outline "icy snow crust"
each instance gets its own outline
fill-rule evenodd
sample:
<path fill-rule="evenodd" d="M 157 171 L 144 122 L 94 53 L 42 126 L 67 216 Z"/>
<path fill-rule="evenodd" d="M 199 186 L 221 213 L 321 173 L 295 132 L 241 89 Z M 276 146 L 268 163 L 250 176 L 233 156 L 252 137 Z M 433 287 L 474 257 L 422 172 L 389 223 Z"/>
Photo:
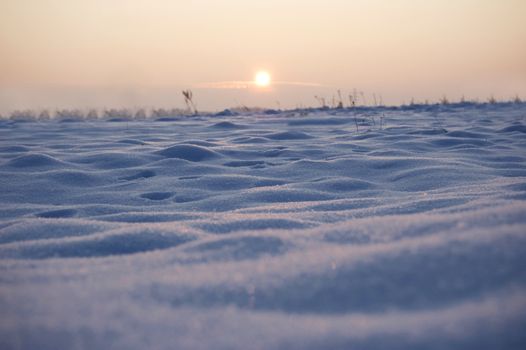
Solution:
<path fill-rule="evenodd" d="M 270 115 L 176 117 L 159 121 L 0 121 L 0 349 L 496 349 L 524 349 L 526 345 L 526 105 L 500 104 L 342 110 L 288 111 Z"/>

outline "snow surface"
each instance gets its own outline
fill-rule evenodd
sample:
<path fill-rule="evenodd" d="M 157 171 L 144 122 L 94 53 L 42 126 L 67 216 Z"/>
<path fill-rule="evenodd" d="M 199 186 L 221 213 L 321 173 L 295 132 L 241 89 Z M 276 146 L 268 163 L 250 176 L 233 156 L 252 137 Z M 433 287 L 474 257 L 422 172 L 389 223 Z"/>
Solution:
<path fill-rule="evenodd" d="M 526 105 L 488 105 L 467 105 L 296 111 L 240 115 L 218 115 L 138 121 L 0 120 L 0 349 L 495 349 L 525 349 L 526 337 Z"/>

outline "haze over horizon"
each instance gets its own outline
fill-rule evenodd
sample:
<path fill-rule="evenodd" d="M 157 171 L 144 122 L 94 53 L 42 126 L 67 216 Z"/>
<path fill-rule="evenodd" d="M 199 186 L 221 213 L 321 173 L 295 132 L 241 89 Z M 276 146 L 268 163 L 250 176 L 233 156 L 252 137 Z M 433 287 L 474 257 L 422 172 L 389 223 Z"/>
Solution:
<path fill-rule="evenodd" d="M 330 0 L 248 1 L 236 0 L 157 1 L 134 0 L 102 1 L 19 0 L 0 2 L 0 113 L 27 108 L 80 108 L 152 106 L 165 107 L 183 107 L 180 89 L 193 89 L 199 109 L 214 110 L 240 105 L 268 107 L 288 107 L 317 105 L 314 95 L 330 97 L 340 88 L 346 95 L 354 89 L 365 92 L 371 103 L 371 94 L 381 95 L 386 104 L 396 104 L 411 100 L 438 100 L 443 94 L 454 100 L 461 97 L 485 99 L 492 95 L 499 99 L 508 99 L 516 95 L 526 98 L 526 2 L 519 0 L 461 0 L 446 4 L 442 1 L 390 0 Z M 266 69 L 275 81 L 293 82 L 298 84 L 271 85 L 268 89 L 247 88 L 237 89 L 212 88 L 203 84 L 252 80 L 257 70 Z"/>

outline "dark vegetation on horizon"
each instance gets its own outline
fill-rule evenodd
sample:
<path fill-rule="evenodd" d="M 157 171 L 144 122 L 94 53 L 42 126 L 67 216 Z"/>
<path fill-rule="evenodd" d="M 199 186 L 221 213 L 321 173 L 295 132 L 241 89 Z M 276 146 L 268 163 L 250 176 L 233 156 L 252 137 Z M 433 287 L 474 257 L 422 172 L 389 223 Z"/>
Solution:
<path fill-rule="evenodd" d="M 48 109 L 34 110 L 14 110 L 5 117 L 0 114 L 0 119 L 21 120 L 49 120 L 53 119 L 62 121 L 93 120 L 121 121 L 132 120 L 142 120 L 151 119 L 160 121 L 183 116 L 201 115 L 233 116 L 246 113 L 278 114 L 282 109 L 275 110 L 267 108 L 240 106 L 229 108 L 217 113 L 211 112 L 198 112 L 191 90 L 182 90 L 186 109 L 178 108 L 146 108 L 142 107 L 126 108 L 82 109 L 57 109 L 53 111 Z M 473 105 L 518 104 L 526 103 L 517 95 L 509 100 L 498 100 L 492 95 L 486 101 L 468 100 L 463 96 L 459 101 L 451 101 L 445 96 L 441 97 L 438 102 L 418 101 L 411 99 L 409 103 L 404 103 L 398 106 L 387 106 L 383 104 L 382 96 L 373 94 L 371 100 L 367 99 L 364 92 L 355 90 L 344 98 L 340 90 L 330 98 L 315 95 L 314 99 L 318 102 L 318 107 L 299 105 L 290 111 L 299 111 L 301 115 L 305 115 L 308 111 L 325 110 L 354 110 L 375 108 L 394 109 L 423 108 L 427 106 L 458 106 Z"/>

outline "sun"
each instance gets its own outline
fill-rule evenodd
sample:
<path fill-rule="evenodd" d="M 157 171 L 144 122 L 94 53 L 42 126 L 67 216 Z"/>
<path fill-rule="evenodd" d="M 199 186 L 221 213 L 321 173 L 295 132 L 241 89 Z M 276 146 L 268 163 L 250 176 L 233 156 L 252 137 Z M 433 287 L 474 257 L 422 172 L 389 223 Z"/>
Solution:
<path fill-rule="evenodd" d="M 269 73 L 265 71 L 260 71 L 256 73 L 254 83 L 259 87 L 267 87 L 269 86 L 271 82 L 271 78 Z"/>

